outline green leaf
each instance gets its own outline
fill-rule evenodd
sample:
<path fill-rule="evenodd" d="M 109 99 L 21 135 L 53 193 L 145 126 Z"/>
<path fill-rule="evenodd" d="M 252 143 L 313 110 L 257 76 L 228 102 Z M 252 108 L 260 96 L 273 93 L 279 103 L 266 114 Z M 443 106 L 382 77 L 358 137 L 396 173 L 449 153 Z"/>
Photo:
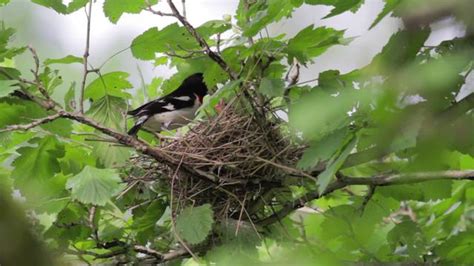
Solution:
<path fill-rule="evenodd" d="M 340 128 L 349 126 L 351 121 L 357 120 L 357 115 L 349 116 L 348 113 L 358 106 L 365 106 L 373 97 L 372 90 L 356 90 L 349 86 L 345 87 L 341 87 L 336 91 L 331 90 L 327 91 L 320 87 L 316 87 L 306 93 L 302 93 L 299 99 L 293 102 L 289 110 L 289 118 L 290 126 L 303 133 L 304 138 L 308 140 L 318 140 Z M 311 122 L 308 122 L 308 117 L 311 117 Z"/>
<path fill-rule="evenodd" d="M 9 0 L 0 0 L 0 6 L 3 6 L 9 3 L 11 1 Z"/>
<path fill-rule="evenodd" d="M 280 20 L 285 17 L 289 17 L 293 11 L 294 7 L 290 0 L 269 0 L 267 1 L 257 1 L 257 3 L 251 4 L 249 9 L 245 12 L 246 8 L 244 6 L 243 1 L 239 4 L 237 17 L 238 21 L 238 25 L 243 28 L 243 35 L 247 37 L 253 36 L 257 34 L 269 24 Z"/>
<path fill-rule="evenodd" d="M 321 27 L 315 28 L 312 24 L 302 30 L 294 37 L 288 41 L 288 45 L 286 51 L 288 54 L 288 62 L 293 62 L 293 58 L 297 58 L 300 63 L 305 64 L 313 58 L 318 56 L 325 52 L 328 48 L 334 45 L 340 44 L 344 44 L 344 38 L 343 40 L 344 31 L 339 31 L 331 28 Z"/>
<path fill-rule="evenodd" d="M 331 180 L 344 163 L 348 156 L 351 152 L 357 142 L 357 138 L 353 136 L 351 138 L 339 154 L 334 155 L 328 164 L 327 168 L 321 173 L 317 176 L 318 193 L 322 193 L 325 191 Z"/>
<path fill-rule="evenodd" d="M 134 216 L 134 220 L 132 226 L 133 230 L 137 231 L 137 238 L 139 238 L 141 243 L 146 243 L 150 239 L 155 237 L 155 227 L 157 222 L 165 212 L 167 206 L 162 201 L 156 200 L 151 203 L 146 209 L 145 213 L 138 217 Z"/>
<path fill-rule="evenodd" d="M 143 0 L 105 0 L 103 7 L 104 14 L 108 17 L 111 22 L 115 24 L 120 18 L 124 13 L 130 13 L 137 14 L 147 7 L 147 2 L 152 5 L 157 4 L 158 0 L 147 1 Z"/>
<path fill-rule="evenodd" d="M 234 80 L 227 83 L 216 91 L 216 92 L 211 95 L 204 98 L 203 103 L 196 113 L 198 113 L 197 118 L 201 118 L 213 113 L 215 109 L 214 108 L 221 100 L 225 100 L 230 99 L 231 96 L 235 95 L 236 91 L 240 85 L 243 80 L 239 79 L 238 80 Z"/>
<path fill-rule="evenodd" d="M 323 18 L 328 18 L 342 13 L 350 10 L 351 12 L 355 13 L 361 6 L 364 2 L 364 0 L 305 0 L 306 5 L 307 4 L 314 5 L 327 5 L 334 6 L 334 7 L 328 15 Z"/>
<path fill-rule="evenodd" d="M 90 237 L 91 233 L 92 233 L 90 228 L 87 224 L 87 218 L 88 216 L 87 209 L 83 206 L 77 203 L 72 202 L 67 205 L 68 206 L 58 213 L 55 223 L 55 226 L 52 226 L 45 232 L 44 236 L 47 238 L 51 238 L 60 243 L 64 245 L 67 245 L 72 241 L 84 240 Z"/>
<path fill-rule="evenodd" d="M 405 221 L 399 224 L 398 224 L 388 233 L 387 238 L 388 242 L 391 244 L 395 254 L 397 254 L 395 250 L 399 246 L 403 246 L 407 251 L 401 251 L 407 254 L 398 254 L 401 255 L 408 255 L 411 260 L 422 262 L 421 258 L 425 252 L 426 241 L 422 232 L 419 227 L 415 222 L 411 221 Z"/>
<path fill-rule="evenodd" d="M 111 96 L 105 96 L 93 102 L 90 108 L 87 112 L 87 116 L 88 115 L 101 124 L 110 127 L 114 129 L 123 129 L 124 113 L 127 107 L 126 102 L 122 99 L 117 97 Z"/>
<path fill-rule="evenodd" d="M 198 207 L 188 207 L 183 210 L 179 215 L 176 220 L 176 229 L 180 236 L 184 238 L 188 242 L 191 244 L 198 244 L 205 240 L 212 228 L 214 221 L 213 216 L 213 212 L 210 204 L 206 204 Z"/>
<path fill-rule="evenodd" d="M 389 74 L 400 69 L 400 67 L 413 60 L 426 41 L 430 34 L 430 30 L 427 28 L 418 32 L 414 32 L 407 30 L 402 30 L 393 35 L 382 50 L 382 52 L 375 56 L 368 68 L 385 73 Z"/>
<path fill-rule="evenodd" d="M 259 91 L 263 94 L 269 97 L 278 97 L 283 96 L 284 90 L 284 81 L 281 79 L 275 79 L 263 78 L 261 81 L 259 88 Z"/>
<path fill-rule="evenodd" d="M 84 96 L 91 99 L 96 100 L 105 96 L 109 95 L 121 98 L 131 98 L 130 94 L 123 91 L 133 87 L 131 83 L 127 80 L 129 76 L 129 74 L 125 72 L 111 72 L 106 74 L 102 75 L 93 81 L 86 87 Z"/>
<path fill-rule="evenodd" d="M 441 263 L 446 264 L 446 262 L 451 262 L 458 265 L 468 265 L 474 263 L 474 231 L 472 228 L 467 231 L 459 233 L 451 237 L 440 245 L 435 248 L 435 253 L 441 257 Z"/>
<path fill-rule="evenodd" d="M 69 14 L 74 12 L 85 6 L 89 1 L 90 0 L 74 0 L 67 5 L 63 4 L 62 0 L 32 0 L 32 2 L 45 7 L 50 8 L 61 14 Z"/>
<path fill-rule="evenodd" d="M 428 181 L 421 184 L 400 185 L 396 185 L 377 188 L 382 195 L 396 199 L 401 201 L 406 200 L 426 201 L 442 199 L 450 198 L 451 196 L 453 183 L 449 180 L 436 180 L 432 181 Z"/>
<path fill-rule="evenodd" d="M 11 28 L 5 28 L 3 24 L 2 26 L 0 23 L 0 63 L 4 62 L 6 58 L 7 59 L 10 59 L 17 55 L 22 53 L 26 49 L 25 47 L 17 48 L 8 48 L 8 43 L 14 34 L 15 30 Z"/>
<path fill-rule="evenodd" d="M 342 128 L 327 136 L 320 140 L 313 142 L 305 151 L 303 155 L 297 165 L 297 167 L 303 170 L 310 170 L 317 166 L 320 163 L 330 159 L 341 147 L 347 139 L 348 130 L 346 128 Z"/>
<path fill-rule="evenodd" d="M 161 56 L 163 57 L 159 57 L 155 58 L 154 62 L 154 66 L 167 65 L 168 63 L 168 57 L 166 56 Z"/>
<path fill-rule="evenodd" d="M 76 83 L 72 81 L 71 85 L 66 93 L 64 97 L 64 105 L 66 110 L 68 111 L 72 111 L 74 110 L 76 106 L 75 95 L 75 89 Z"/>
<path fill-rule="evenodd" d="M 147 60 L 153 60 L 156 53 L 163 53 L 171 51 L 177 52 L 185 50 L 185 53 L 190 50 L 195 50 L 199 49 L 198 43 L 195 40 L 187 31 L 184 27 L 180 27 L 177 23 L 173 23 L 160 30 L 156 27 L 151 28 L 135 38 L 132 42 L 131 49 L 133 56 L 138 59 Z"/>
<path fill-rule="evenodd" d="M 304 2 L 304 0 L 291 0 L 291 3 L 296 7 L 300 7 Z"/>
<path fill-rule="evenodd" d="M 45 65 L 58 64 L 62 64 L 83 63 L 83 58 L 71 55 L 69 55 L 62 58 L 52 59 L 46 59 L 44 62 Z"/>
<path fill-rule="evenodd" d="M 398 4 L 400 4 L 402 0 L 383 0 L 385 1 L 385 5 L 383 9 L 378 15 L 374 22 L 371 25 L 369 29 L 371 29 L 377 25 L 381 20 L 398 6 Z"/>
<path fill-rule="evenodd" d="M 27 142 L 32 146 L 20 147 L 17 151 L 20 155 L 13 161 L 12 166 L 14 167 L 11 176 L 14 180 L 15 186 L 26 196 L 32 198 L 40 196 L 37 192 L 38 186 L 44 185 L 60 171 L 60 167 L 58 159 L 64 156 L 64 146 L 51 136 L 47 136 L 42 138 L 35 138 Z"/>
<path fill-rule="evenodd" d="M 17 81 L 11 80 L 0 80 L 0 97 L 4 97 L 8 95 L 14 91 L 15 91 L 15 87 L 13 87 L 13 85 L 18 83 Z"/>
<path fill-rule="evenodd" d="M 18 78 L 21 74 L 21 72 L 14 68 L 6 67 L 1 67 L 0 65 L 0 80 L 13 80 Z"/>
<path fill-rule="evenodd" d="M 223 20 L 210 20 L 201 25 L 196 29 L 201 36 L 202 37 L 206 39 L 207 39 L 216 34 L 221 34 L 230 29 L 231 29 L 232 24 L 228 22 Z"/>
<path fill-rule="evenodd" d="M 127 105 L 123 99 L 112 96 L 105 96 L 93 102 L 91 107 L 86 114 L 90 116 L 95 120 L 101 124 L 114 129 L 124 131 L 124 126 L 123 122 L 125 118 L 124 112 L 125 112 Z M 94 149 L 94 153 L 97 154 L 100 164 L 106 167 L 114 167 L 122 165 L 126 162 L 130 155 L 130 149 L 123 147 L 117 147 L 111 143 L 99 142 L 101 143 L 93 143 Z"/>
<path fill-rule="evenodd" d="M 67 189 L 71 189 L 71 194 L 72 198 L 77 200 L 82 203 L 103 206 L 109 201 L 109 199 L 119 193 L 123 188 L 122 181 L 117 172 L 111 169 L 100 169 L 90 166 L 85 166 L 85 168 L 79 173 L 67 181 L 66 186 Z"/>

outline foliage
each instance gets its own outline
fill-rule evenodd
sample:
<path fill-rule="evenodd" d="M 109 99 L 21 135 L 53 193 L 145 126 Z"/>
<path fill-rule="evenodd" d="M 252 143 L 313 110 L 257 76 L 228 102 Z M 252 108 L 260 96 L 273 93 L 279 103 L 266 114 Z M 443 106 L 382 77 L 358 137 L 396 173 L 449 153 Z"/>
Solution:
<path fill-rule="evenodd" d="M 405 26 L 393 35 L 382 50 L 367 66 L 345 73 L 335 69 L 313 75 L 317 82 L 299 81 L 294 69 L 317 64 L 320 56 L 332 47 L 349 43 L 353 39 L 342 30 L 308 25 L 293 36 L 267 36 L 265 30 L 268 25 L 292 16 L 293 12 L 304 5 L 322 5 L 331 7 L 326 19 L 347 12 L 357 12 L 364 4 L 364 0 L 240 0 L 234 17 L 209 21 L 195 28 L 171 6 L 172 14 L 158 11 L 157 1 L 131 0 L 105 0 L 102 10 L 111 23 L 117 23 L 125 12 L 138 16 L 141 11 L 172 17 L 178 20 L 163 28 L 152 27 L 136 37 L 129 46 L 136 59 L 176 68 L 177 73 L 165 81 L 157 77 L 141 90 L 134 90 L 125 71 L 105 73 L 88 65 L 89 50 L 83 57 L 72 55 L 41 61 L 33 48 L 13 47 L 10 42 L 15 31 L 1 24 L 0 34 L 0 199 L 7 207 L 0 217 L 13 225 L 10 218 L 20 216 L 13 231 L 0 223 L 0 231 L 18 232 L 32 239 L 24 214 L 38 239 L 29 241 L 35 256 L 42 257 L 45 245 L 62 260 L 91 263 L 158 263 L 173 260 L 186 264 L 194 263 L 184 258 L 193 255 L 196 263 L 249 264 L 281 263 L 341 265 L 351 263 L 409 263 L 474 264 L 474 202 L 474 103 L 473 84 L 468 82 L 474 63 L 474 25 L 470 11 L 473 7 L 471 1 L 385 0 L 383 10 L 374 18 L 371 29 L 389 14 L 401 18 Z M 139 133 L 139 140 L 126 136 L 126 111 L 149 97 L 154 98 L 172 91 L 190 74 L 203 71 L 205 80 L 214 93 L 206 97 L 197 117 L 204 122 L 220 101 L 241 100 L 245 112 L 276 127 L 287 142 L 305 149 L 295 165 L 280 165 L 278 160 L 270 162 L 280 167 L 285 183 L 275 186 L 275 181 L 248 175 L 248 182 L 257 187 L 273 185 L 265 197 L 251 198 L 239 198 L 222 186 L 218 193 L 237 198 L 238 206 L 227 206 L 228 219 L 222 219 L 216 211 L 217 201 L 176 206 L 175 176 L 167 175 L 167 170 L 180 168 L 155 148 L 161 142 L 147 133 Z M 429 25 L 448 16 L 452 16 L 467 29 L 465 35 L 433 46 L 424 46 L 431 34 Z M 94 1 L 31 0 L 62 15 L 89 8 Z M 86 72 L 78 72 L 76 81 L 66 85 L 60 76 L 66 64 L 85 64 Z M 16 56 L 29 51 L 33 59 L 32 73 L 15 67 Z M 5 243 L 0 240 L 0 264 L 9 264 L 19 251 L 5 252 Z M 14 193 L 16 204 L 2 197 Z M 260 104 L 252 106 L 249 98 Z M 0 0 L 1 7 L 10 1 Z M 460 92 L 469 94 L 462 99 Z"/>
<path fill-rule="evenodd" d="M 213 213 L 210 205 L 206 204 L 198 207 L 188 207 L 182 211 L 179 215 L 176 220 L 176 230 L 185 240 L 191 244 L 197 244 L 203 242 L 210 232 L 212 228 L 213 220 Z"/>

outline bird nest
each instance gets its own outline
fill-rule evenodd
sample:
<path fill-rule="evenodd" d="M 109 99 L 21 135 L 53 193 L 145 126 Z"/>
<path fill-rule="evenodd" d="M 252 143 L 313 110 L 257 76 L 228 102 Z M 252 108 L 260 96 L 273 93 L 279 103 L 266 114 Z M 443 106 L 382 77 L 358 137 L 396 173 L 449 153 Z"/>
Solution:
<path fill-rule="evenodd" d="M 238 112 L 231 108 L 226 108 L 220 114 L 209 119 L 196 124 L 183 136 L 173 140 L 164 141 L 161 145 L 160 150 L 175 163 L 175 168 L 158 164 L 157 169 L 171 186 L 173 206 L 173 211 L 179 213 L 182 208 L 192 205 L 212 204 L 217 219 L 228 219 L 251 220 L 258 219 L 265 205 L 261 205 L 263 198 L 276 189 L 285 189 L 289 192 L 287 178 L 290 175 L 298 174 L 299 170 L 292 167 L 300 157 L 302 149 L 292 144 L 282 136 L 279 124 L 270 122 L 265 119 L 258 121 L 256 117 L 245 113 Z"/>

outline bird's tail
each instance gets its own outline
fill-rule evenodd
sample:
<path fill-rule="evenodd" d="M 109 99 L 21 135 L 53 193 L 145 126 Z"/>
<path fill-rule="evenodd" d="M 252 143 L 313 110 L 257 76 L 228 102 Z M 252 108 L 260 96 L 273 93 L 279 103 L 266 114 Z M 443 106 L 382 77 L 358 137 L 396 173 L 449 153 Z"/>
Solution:
<path fill-rule="evenodd" d="M 143 116 L 139 118 L 134 125 L 128 132 L 128 135 L 135 136 L 138 132 L 144 123 L 147 121 L 148 117 L 149 116 Z"/>

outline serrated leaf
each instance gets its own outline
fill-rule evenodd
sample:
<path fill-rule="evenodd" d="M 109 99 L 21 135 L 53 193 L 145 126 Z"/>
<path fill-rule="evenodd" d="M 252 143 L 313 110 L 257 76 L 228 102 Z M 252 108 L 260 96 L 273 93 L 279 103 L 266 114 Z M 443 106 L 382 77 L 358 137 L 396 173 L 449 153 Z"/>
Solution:
<path fill-rule="evenodd" d="M 183 210 L 179 215 L 176 220 L 176 229 L 179 235 L 185 239 L 188 243 L 193 244 L 198 244 L 205 240 L 209 234 L 212 228 L 214 221 L 213 216 L 213 212 L 210 204 L 206 204 L 198 207 L 188 207 Z"/>
<path fill-rule="evenodd" d="M 239 6 L 239 11 L 237 15 L 238 25 L 242 27 L 244 32 L 243 33 L 244 36 L 249 37 L 254 36 L 271 23 L 279 21 L 285 17 L 289 17 L 294 9 L 294 5 L 288 0 L 269 0 L 267 1 L 260 1 L 250 6 L 249 10 L 245 12 L 246 8 Z"/>
<path fill-rule="evenodd" d="M 67 189 L 71 189 L 71 194 L 72 198 L 82 203 L 103 206 L 107 203 L 109 199 L 119 193 L 123 188 L 122 181 L 117 172 L 111 169 L 100 169 L 90 166 L 85 166 L 85 168 L 79 173 L 67 181 L 66 186 Z"/>
<path fill-rule="evenodd" d="M 261 81 L 259 88 L 259 91 L 263 94 L 269 97 L 278 97 L 283 96 L 284 89 L 284 81 L 281 79 L 277 79 L 263 78 Z"/>
<path fill-rule="evenodd" d="M 318 191 L 320 194 L 324 192 L 329 184 L 331 180 L 337 172 L 342 166 L 357 142 L 357 137 L 352 137 L 341 151 L 340 154 L 335 154 L 324 171 L 318 175 L 317 179 Z"/>
<path fill-rule="evenodd" d="M 4 97 L 12 93 L 16 88 L 12 86 L 17 83 L 17 81 L 11 80 L 0 80 L 0 97 Z"/>
<path fill-rule="evenodd" d="M 132 41 L 131 48 L 132 53 L 135 58 L 145 60 L 153 60 L 156 53 L 163 53 L 171 51 L 177 52 L 185 50 L 185 53 L 190 50 L 198 50 L 199 48 L 198 44 L 194 38 L 190 35 L 184 27 L 180 27 L 177 23 L 173 23 L 160 30 L 156 27 L 150 28 L 142 34 L 138 36 Z"/>
<path fill-rule="evenodd" d="M 430 34 L 430 29 L 424 29 L 416 33 L 406 30 L 402 30 L 394 34 L 382 50 L 382 52 L 376 55 L 368 67 L 377 71 L 381 70 L 385 72 L 390 73 L 395 70 L 399 70 L 401 66 L 414 59 L 419 51 L 422 47 Z"/>
<path fill-rule="evenodd" d="M 315 28 L 311 25 L 302 30 L 294 37 L 289 40 L 287 48 L 285 49 L 288 54 L 288 62 L 293 62 L 293 58 L 297 58 L 300 63 L 305 64 L 313 58 L 318 56 L 325 52 L 328 48 L 334 45 L 341 44 L 345 44 L 343 39 L 344 31 L 341 31 L 330 28 L 322 27 Z"/>
<path fill-rule="evenodd" d="M 145 213 L 140 216 L 136 217 L 134 216 L 132 227 L 137 233 L 137 237 L 141 243 L 146 243 L 150 238 L 154 238 L 155 236 L 154 230 L 157 222 L 165 212 L 167 206 L 162 201 L 156 200 L 151 203 L 146 209 Z"/>
<path fill-rule="evenodd" d="M 124 113 L 127 107 L 126 102 L 122 99 L 117 97 L 111 96 L 105 96 L 93 102 L 90 108 L 87 112 L 87 114 L 103 125 L 117 129 L 123 129 L 123 125 Z"/>
<path fill-rule="evenodd" d="M 310 170 L 315 167 L 320 163 L 330 159 L 335 153 L 339 150 L 346 139 L 348 131 L 346 128 L 342 128 L 327 136 L 320 140 L 313 142 L 305 151 L 303 155 L 297 165 L 297 167 L 303 170 Z"/>
<path fill-rule="evenodd" d="M 10 80 L 17 79 L 21 74 L 21 72 L 14 68 L 0 66 L 0 80 Z"/>
<path fill-rule="evenodd" d="M 371 25 L 369 29 L 371 29 L 377 25 L 383 18 L 396 8 L 399 3 L 401 3 L 402 0 L 384 0 L 385 2 L 385 4 L 383 10 L 379 13 L 377 17 Z"/>
<path fill-rule="evenodd" d="M 334 7 L 328 15 L 323 18 L 328 18 L 342 13 L 347 11 L 351 11 L 354 13 L 359 9 L 364 2 L 364 0 L 305 0 L 306 5 L 307 4 L 314 5 L 329 5 Z"/>
<path fill-rule="evenodd" d="M 435 249 L 436 254 L 441 257 L 441 263 L 450 264 L 445 262 L 452 262 L 455 264 L 469 265 L 474 263 L 474 230 L 471 228 L 464 232 L 461 232 L 451 237 L 446 241 L 437 247 Z"/>
<path fill-rule="evenodd" d="M 77 203 L 69 203 L 65 209 L 61 210 L 58 214 L 55 222 L 56 226 L 51 226 L 44 234 L 45 237 L 54 239 L 63 245 L 67 245 L 69 241 L 73 241 L 84 240 L 90 237 L 91 231 L 90 227 L 85 223 L 87 218 L 87 209 Z"/>
<path fill-rule="evenodd" d="M 32 0 L 32 2 L 45 7 L 50 8 L 61 14 L 69 14 L 74 12 L 85 6 L 89 1 L 90 0 L 74 0 L 67 5 L 66 5 L 61 1 L 63 0 Z"/>
<path fill-rule="evenodd" d="M 127 80 L 129 76 L 129 74 L 125 72 L 121 72 L 112 72 L 102 75 L 93 81 L 86 87 L 84 97 L 89 98 L 96 100 L 105 96 L 109 95 L 121 98 L 131 98 L 130 94 L 124 91 L 133 87 L 131 83 Z"/>
<path fill-rule="evenodd" d="M 44 62 L 45 65 L 56 64 L 62 64 L 83 63 L 83 58 L 71 55 L 69 55 L 62 58 L 52 59 L 46 59 Z"/>
<path fill-rule="evenodd" d="M 147 2 L 151 5 L 157 4 L 158 0 L 153 0 L 149 1 L 143 0 L 105 0 L 103 7 L 104 14 L 108 17 L 111 22 L 115 24 L 120 18 L 124 13 L 130 13 L 137 14 L 147 7 Z"/>
<path fill-rule="evenodd" d="M 10 40 L 13 35 L 14 35 L 15 31 L 13 28 L 6 28 L 4 26 L 0 27 L 0 62 L 4 62 L 6 58 L 7 59 L 10 59 L 17 55 L 22 53 L 26 48 L 25 47 L 17 48 L 9 48 L 7 47 Z"/>
<path fill-rule="evenodd" d="M 207 39 L 212 36 L 216 34 L 221 34 L 230 29 L 231 29 L 232 24 L 228 22 L 223 20 L 210 20 L 201 25 L 197 28 L 198 33 L 204 38 Z"/>
<path fill-rule="evenodd" d="M 125 118 L 124 113 L 127 106 L 125 101 L 120 98 L 112 96 L 106 96 L 99 99 L 93 103 L 87 114 L 97 121 L 101 124 L 118 130 L 124 130 L 123 122 Z M 126 162 L 130 155 L 130 149 L 123 147 L 117 147 L 112 143 L 101 142 L 97 143 L 93 143 L 95 154 L 97 154 L 100 164 L 106 167 L 116 167 L 122 165 Z"/>
<path fill-rule="evenodd" d="M 238 80 L 234 80 L 227 83 L 216 91 L 216 92 L 211 95 L 204 98 L 203 103 L 197 112 L 197 118 L 202 118 L 208 114 L 212 114 L 216 105 L 222 100 L 226 100 L 230 98 L 235 94 L 238 87 L 243 80 L 239 79 Z"/>
<path fill-rule="evenodd" d="M 33 199 L 40 196 L 41 193 L 37 193 L 38 187 L 45 184 L 61 170 L 58 159 L 64 156 L 64 146 L 51 136 L 47 136 L 42 138 L 35 138 L 27 142 L 32 146 L 20 147 L 17 151 L 20 155 L 13 161 L 12 165 L 14 168 L 11 174 L 11 176 L 14 180 L 15 187 L 19 189 L 25 195 Z"/>
<path fill-rule="evenodd" d="M 407 255 L 413 260 L 421 262 L 421 258 L 425 253 L 425 247 L 427 243 L 421 230 L 415 222 L 411 221 L 405 221 L 399 224 L 398 224 L 388 233 L 387 238 L 388 242 L 391 244 L 395 254 L 396 247 L 403 246 L 405 249 L 402 254 L 396 254 L 399 255 Z"/>

